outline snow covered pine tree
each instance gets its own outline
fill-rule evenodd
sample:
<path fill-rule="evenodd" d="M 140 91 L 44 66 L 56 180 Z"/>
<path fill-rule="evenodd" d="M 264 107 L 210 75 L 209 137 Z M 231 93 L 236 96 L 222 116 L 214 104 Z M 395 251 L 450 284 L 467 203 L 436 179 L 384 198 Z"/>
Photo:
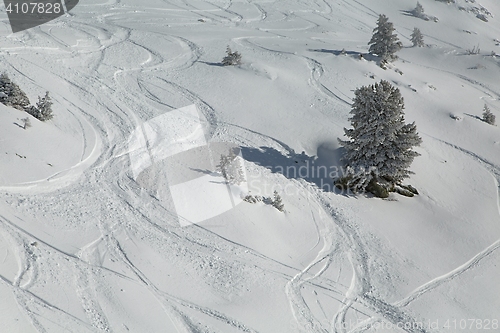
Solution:
<path fill-rule="evenodd" d="M 241 63 L 241 59 L 242 57 L 240 53 L 236 51 L 234 52 L 233 53 L 228 45 L 226 51 L 227 55 L 223 58 L 222 63 L 223 66 L 231 66 L 240 65 Z"/>
<path fill-rule="evenodd" d="M 24 111 L 28 107 L 30 103 L 28 98 L 26 94 L 21 89 L 19 86 L 11 81 L 7 74 L 3 73 L 0 76 L 0 102 L 7 106 L 11 106 L 22 111 Z"/>
<path fill-rule="evenodd" d="M 395 53 L 402 49 L 402 44 L 399 40 L 396 34 L 393 33 L 395 29 L 392 23 L 388 21 L 387 15 L 380 14 L 377 23 L 377 27 L 373 31 L 373 35 L 369 43 L 370 47 L 369 49 L 369 53 L 379 56 L 381 59 L 382 63 L 392 61 L 398 58 Z"/>
<path fill-rule="evenodd" d="M 272 201 L 272 206 L 278 210 L 278 211 L 283 212 L 284 212 L 284 204 L 283 204 L 281 196 L 279 195 L 277 191 L 274 191 L 273 197 L 274 195 L 274 197 Z"/>
<path fill-rule="evenodd" d="M 235 153 L 233 148 L 229 150 L 229 155 L 221 155 L 220 162 L 217 166 L 217 170 L 219 171 L 229 184 L 238 185 L 245 181 L 245 176 L 243 171 L 243 167 L 240 162 L 240 161 Z"/>
<path fill-rule="evenodd" d="M 418 2 L 417 2 L 416 6 L 413 10 L 412 12 L 416 17 L 423 18 L 424 16 L 424 9 L 422 5 Z"/>
<path fill-rule="evenodd" d="M 483 110 L 483 121 L 491 125 L 494 125 L 495 123 L 496 118 L 494 114 L 490 111 L 489 107 L 485 104 Z"/>
<path fill-rule="evenodd" d="M 417 28 L 415 27 L 410 37 L 411 37 L 411 41 L 414 47 L 424 47 L 425 45 L 421 31 Z"/>
<path fill-rule="evenodd" d="M 345 186 L 355 192 L 369 191 L 377 196 L 384 197 L 412 173 L 408 169 L 416 156 L 420 155 L 411 149 L 423 142 L 418 135 L 415 123 L 405 124 L 404 119 L 404 101 L 399 90 L 391 85 L 388 81 L 383 80 L 373 85 L 360 87 L 355 92 L 350 119 L 353 129 L 345 129 L 345 134 L 350 140 L 339 140 L 339 143 L 347 150 L 343 158 L 347 163 L 347 175 L 335 181 L 336 187 Z"/>
<path fill-rule="evenodd" d="M 52 103 L 48 90 L 43 98 L 39 96 L 38 99 L 36 106 L 31 106 L 27 108 L 26 107 L 26 111 L 34 117 L 41 121 L 45 121 L 49 120 L 53 118 L 53 112 L 51 107 L 53 103 Z"/>

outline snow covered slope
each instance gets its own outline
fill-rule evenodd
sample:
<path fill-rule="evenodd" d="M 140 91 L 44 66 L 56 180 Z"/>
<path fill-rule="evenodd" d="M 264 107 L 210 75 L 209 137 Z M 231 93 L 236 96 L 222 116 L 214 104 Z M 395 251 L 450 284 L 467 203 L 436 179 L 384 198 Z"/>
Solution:
<path fill-rule="evenodd" d="M 12 34 L 4 10 L 0 27 L 0 67 L 32 100 L 50 90 L 55 118 L 43 124 L 32 118 L 33 128 L 22 130 L 20 119 L 28 115 L 0 105 L 0 331 L 9 333 L 52 332 L 457 332 L 499 331 L 500 219 L 500 129 L 479 120 L 485 103 L 500 119 L 500 55 L 500 4 L 495 0 L 420 1 L 428 15 L 438 17 L 437 23 L 408 15 L 417 3 L 400 0 L 281 0 L 209 0 L 85 0 L 65 16 L 28 31 Z M 385 79 L 399 87 L 405 99 L 407 121 L 415 121 L 423 142 L 412 168 L 416 173 L 408 182 L 421 191 L 414 199 L 395 195 L 386 200 L 341 194 L 332 189 L 332 178 L 340 166 L 337 139 L 349 125 L 350 104 L 355 88 Z M 253 204 L 235 199 L 235 187 L 225 187 L 215 169 L 222 151 L 231 146 L 240 146 L 250 193 L 270 198 L 276 189 L 282 197 L 287 211 L 283 214 L 264 201 Z M 383 71 L 366 50 L 379 13 L 388 15 L 404 45 L 399 60 Z M 193 193 L 201 202 L 192 208 L 203 221 L 191 225 L 179 217 L 178 193 Z M 220 67 L 227 45 L 243 54 L 243 64 L 238 67 Z M 427 48 L 412 48 L 409 37 L 415 26 L 422 31 Z M 174 116 L 171 111 L 192 105 L 198 112 Z M 213 215 L 214 201 L 226 208 Z M 479 55 L 467 51 L 480 47 Z"/>

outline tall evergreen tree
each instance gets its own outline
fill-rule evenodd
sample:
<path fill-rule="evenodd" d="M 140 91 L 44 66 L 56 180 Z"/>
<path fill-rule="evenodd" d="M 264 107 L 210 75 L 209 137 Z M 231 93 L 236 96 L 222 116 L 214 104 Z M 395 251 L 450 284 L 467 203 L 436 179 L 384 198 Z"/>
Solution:
<path fill-rule="evenodd" d="M 348 187 L 355 191 L 364 191 L 371 182 L 384 183 L 391 185 L 397 184 L 413 173 L 408 169 L 416 156 L 420 155 L 411 149 L 420 144 L 422 139 L 418 136 L 415 123 L 405 124 L 404 115 L 404 101 L 398 89 L 394 87 L 387 81 L 383 80 L 373 85 L 360 87 L 355 92 L 350 119 L 353 129 L 345 129 L 345 134 L 350 140 L 339 140 L 340 144 L 347 150 L 344 159 L 347 163 L 347 171 Z"/>
<path fill-rule="evenodd" d="M 410 37 L 414 47 L 424 47 L 425 45 L 421 31 L 417 28 L 415 27 Z"/>
<path fill-rule="evenodd" d="M 382 58 L 382 61 L 392 61 L 397 59 L 396 53 L 402 48 L 402 44 L 399 40 L 396 34 L 393 33 L 395 30 L 392 23 L 388 21 L 387 15 L 380 14 L 377 23 L 377 27 L 373 31 L 373 36 L 368 44 L 370 45 L 369 52 Z"/>
<path fill-rule="evenodd" d="M 494 114 L 490 111 L 489 107 L 485 104 L 483 110 L 483 121 L 484 121 L 489 124 L 494 125 L 495 123 L 496 118 Z"/>

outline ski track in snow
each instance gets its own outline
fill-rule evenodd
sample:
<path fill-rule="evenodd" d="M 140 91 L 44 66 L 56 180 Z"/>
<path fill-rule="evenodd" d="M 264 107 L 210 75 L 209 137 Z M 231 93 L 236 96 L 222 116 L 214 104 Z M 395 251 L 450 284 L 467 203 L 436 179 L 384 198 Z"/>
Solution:
<path fill-rule="evenodd" d="M 426 283 L 419 287 L 409 295 L 403 299 L 395 303 L 396 306 L 405 307 L 422 295 L 438 287 L 443 284 L 448 282 L 474 268 L 483 260 L 500 248 L 500 239 L 499 239 L 465 263 L 451 271 Z M 497 197 L 499 212 L 500 215 L 500 167 L 499 167 L 476 154 L 465 149 L 445 141 L 434 138 L 434 139 L 446 144 L 451 147 L 467 155 L 487 169 L 492 174 L 495 179 L 498 190 Z"/>
<path fill-rule="evenodd" d="M 417 321 L 402 309 L 418 298 L 473 268 L 500 247 L 499 240 L 461 266 L 424 284 L 400 301 L 390 304 L 372 295 L 368 262 L 370 254 L 353 219 L 337 208 L 331 207 L 327 194 L 313 191 L 301 181 L 294 181 L 297 186 L 312 194 L 311 209 L 323 246 L 314 260 L 291 276 L 276 274 L 276 267 L 282 268 L 286 266 L 239 244 L 221 238 L 202 228 L 181 229 L 164 221 L 173 216 L 156 198 L 140 190 L 124 171 L 127 135 L 142 121 L 149 119 L 154 113 L 150 102 L 163 103 L 143 82 L 152 78 L 176 92 L 198 107 L 209 121 L 212 135 L 223 126 L 229 127 L 238 132 L 251 132 L 246 129 L 223 123 L 218 119 L 213 106 L 196 93 L 168 78 L 154 75 L 156 71 L 176 72 L 193 66 L 203 54 L 203 49 L 194 42 L 180 36 L 164 35 L 184 51 L 173 58 L 166 59 L 158 52 L 134 39 L 132 30 L 117 23 L 124 12 L 103 14 L 106 26 L 91 26 L 79 21 L 75 14 L 67 24 L 89 37 L 94 47 L 76 52 L 92 54 L 96 57 L 92 69 L 98 72 L 109 70 L 109 64 L 104 63 L 107 53 L 118 45 L 141 49 L 148 54 L 147 60 L 126 68 L 119 68 L 109 75 L 100 76 L 68 69 L 64 72 L 55 69 L 50 73 L 63 82 L 68 83 L 86 106 L 100 110 L 101 114 L 85 112 L 80 103 L 65 99 L 79 121 L 86 145 L 86 135 L 98 135 L 102 141 L 102 151 L 96 162 L 86 174 L 85 179 L 64 189 L 53 188 L 60 195 L 68 195 L 67 202 L 77 203 L 86 193 L 98 193 L 99 197 L 88 199 L 103 210 L 92 215 L 100 231 L 100 236 L 82 247 L 75 255 L 56 248 L 18 226 L 10 215 L 0 215 L 1 230 L 11 238 L 17 249 L 11 248 L 18 260 L 19 270 L 13 281 L 0 275 L 0 282 L 11 289 L 20 308 L 30 320 L 36 331 L 47 332 L 37 315 L 37 309 L 42 308 L 59 314 L 76 326 L 94 332 L 119 331 L 109 320 L 99 298 L 99 291 L 108 287 L 109 282 L 99 280 L 102 275 L 115 277 L 140 284 L 158 301 L 178 332 L 199 332 L 187 310 L 193 310 L 242 332 L 257 333 L 251 327 L 221 312 L 165 292 L 134 264 L 118 237 L 124 233 L 131 233 L 150 238 L 158 252 L 185 250 L 186 259 L 177 259 L 183 265 L 190 266 L 192 260 L 211 259 L 215 253 L 232 261 L 247 261 L 275 277 L 287 280 L 283 291 L 288 299 L 297 324 L 309 332 L 336 332 L 332 326 L 343 327 L 348 311 L 356 311 L 366 317 L 365 321 L 349 332 L 364 332 L 369 323 L 382 320 L 394 323 Z M 40 260 L 55 270 L 63 270 L 35 254 L 34 250 L 59 258 L 68 278 L 76 281 L 76 293 L 86 314 L 86 319 L 80 318 L 45 300 L 30 290 L 38 283 L 46 283 L 48 278 L 40 273 Z M 330 320 L 332 327 L 323 327 L 319 320 L 311 310 L 301 291 L 305 285 L 330 288 L 339 294 L 339 308 Z M 199 9 L 189 1 L 182 1 L 185 6 L 165 1 L 173 7 L 222 24 L 236 25 L 247 18 L 231 9 L 233 4 L 230 0 L 223 5 L 209 3 L 214 9 Z M 311 72 L 309 84 L 315 91 L 342 105 L 351 103 L 322 84 L 323 66 L 318 60 L 293 53 L 287 54 L 303 58 Z M 340 255 L 349 260 L 352 270 L 351 284 L 346 286 L 322 277 Z M 38 194 L 29 199 L 49 215 L 58 209 L 57 196 Z M 127 273 L 120 272 L 104 267 L 97 254 L 99 246 L 104 246 L 109 256 L 116 259 Z M 271 37 L 242 37 L 233 41 L 269 52 L 285 53 L 260 46 L 254 41 L 260 38 L 273 38 L 277 35 L 269 29 Z M 249 0 L 248 4 L 254 7 L 260 16 L 248 19 L 254 23 L 269 21 L 269 14 L 263 5 Z M 35 29 L 28 34 L 51 39 L 65 50 L 71 46 L 49 32 Z M 500 180 L 500 169 L 472 153 L 453 146 L 478 160 Z M 295 153 L 286 144 L 268 136 L 252 132 L 263 141 L 271 141 L 284 152 Z M 344 5 L 365 11 L 370 17 L 376 17 L 377 13 L 356 1 L 343 1 Z M 333 10 L 327 0 L 316 1 L 316 5 L 324 10 L 318 14 L 328 15 Z M 111 8 L 120 5 L 120 1 L 111 1 L 99 5 Z M 88 133 L 82 122 L 91 122 L 95 133 Z M 477 82 L 461 77 L 466 80 L 483 88 L 491 95 L 491 90 Z M 142 210 L 143 205 L 154 207 L 151 211 Z M 102 96 L 103 86 L 109 97 Z M 35 248 L 29 244 L 34 241 L 39 245 Z M 20 68 L 11 67 L 27 76 Z M 315 274 L 309 273 L 312 269 L 319 268 Z M 427 332 L 417 329 L 410 332 Z M 174 106 L 163 104 L 167 109 Z"/>
<path fill-rule="evenodd" d="M 482 261 L 500 248 L 500 239 L 460 266 L 447 273 L 428 281 L 403 299 L 392 304 L 383 301 L 370 294 L 371 287 L 367 262 L 368 254 L 359 235 L 347 218 L 342 216 L 342 213 L 332 209 L 327 200 L 321 197 L 325 196 L 320 192 L 317 200 L 325 212 L 329 213 L 343 234 L 342 241 L 348 244 L 345 249 L 353 269 L 352 283 L 346 293 L 339 310 L 332 320 L 332 325 L 340 328 L 345 327 L 345 316 L 347 311 L 358 301 L 373 311 L 375 315 L 362 322 L 354 329 L 348 332 L 363 332 L 372 324 L 381 320 L 385 320 L 394 324 L 402 323 L 417 323 L 416 319 L 404 312 L 404 308 L 424 294 L 431 291 L 476 267 Z M 333 248 L 332 230 L 328 229 L 322 233 L 326 247 L 318 253 L 317 258 L 302 271 L 295 276 L 287 285 L 287 293 L 297 318 L 297 322 L 304 327 L 313 327 L 320 328 L 321 326 L 314 318 L 300 292 L 302 284 L 320 276 L 329 266 L 331 257 L 339 248 Z M 490 171 L 495 178 L 498 189 L 498 205 L 500 214 L 500 168 L 474 153 L 449 143 L 439 140 L 472 157 Z M 302 278 L 312 267 L 325 260 L 329 258 L 320 272 L 313 276 L 306 279 Z M 409 332 L 426 332 L 426 329 L 413 328 Z M 329 332 L 325 329 L 318 329 L 314 332 Z M 346 332 L 341 328 L 339 332 Z"/>

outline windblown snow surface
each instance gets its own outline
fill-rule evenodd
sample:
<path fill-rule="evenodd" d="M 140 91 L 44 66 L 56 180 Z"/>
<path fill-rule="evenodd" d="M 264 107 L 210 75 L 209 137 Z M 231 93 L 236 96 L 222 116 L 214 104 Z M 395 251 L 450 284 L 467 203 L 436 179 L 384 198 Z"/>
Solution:
<path fill-rule="evenodd" d="M 500 119 L 500 57 L 491 54 L 500 51 L 500 5 L 497 0 L 458 0 L 453 5 L 431 0 L 420 0 L 427 15 L 437 17 L 439 22 L 427 21 L 410 15 L 417 2 L 398 0 L 208 0 L 84 0 L 69 14 L 36 28 L 12 35 L 4 9 L 0 29 L 0 69 L 25 90 L 33 103 L 48 90 L 53 98 L 54 120 L 42 123 L 32 118 L 33 128 L 21 129 L 25 113 L 0 105 L 0 329 L 1 333 L 58 332 L 267 332 L 499 332 L 500 310 L 500 203 L 500 130 L 479 120 L 485 103 Z M 389 201 L 334 191 L 330 175 L 323 174 L 340 166 L 337 140 L 350 125 L 348 119 L 354 89 L 386 79 L 400 89 L 405 100 L 406 122 L 415 122 L 423 141 L 412 169 L 416 173 L 407 181 L 421 192 L 414 199 L 392 194 Z M 399 53 L 400 59 L 383 71 L 366 51 L 379 14 L 387 14 L 405 47 Z M 248 183 L 222 191 L 223 180 L 215 170 L 222 150 L 229 145 L 241 147 Z M 242 203 L 238 193 L 247 191 L 269 197 L 275 188 L 282 196 L 286 212 L 282 213 L 264 202 Z M 244 55 L 242 66 L 220 67 L 227 45 Z M 423 32 L 427 48 L 412 48 L 409 37 L 415 26 Z M 480 54 L 469 55 L 467 51 L 479 46 Z"/>

